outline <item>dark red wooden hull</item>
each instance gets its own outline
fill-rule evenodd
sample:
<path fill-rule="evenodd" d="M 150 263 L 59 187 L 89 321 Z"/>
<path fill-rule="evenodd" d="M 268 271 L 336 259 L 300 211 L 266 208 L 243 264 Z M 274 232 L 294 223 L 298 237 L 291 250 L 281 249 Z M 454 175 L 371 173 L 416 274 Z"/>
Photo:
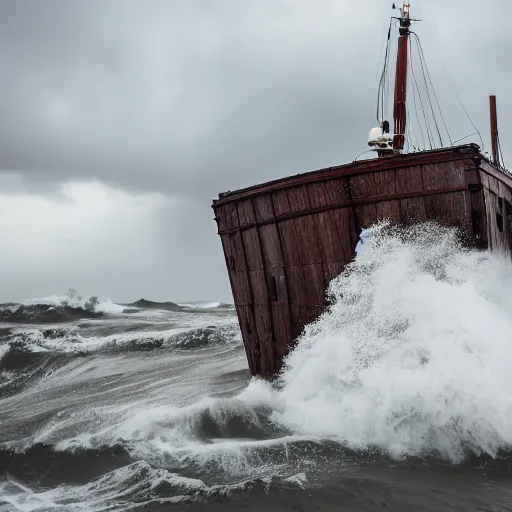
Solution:
<path fill-rule="evenodd" d="M 251 374 L 270 378 L 279 371 L 283 358 L 305 325 L 315 319 L 325 309 L 325 290 L 330 280 L 341 273 L 345 265 L 353 259 L 360 230 L 386 218 L 396 224 L 435 220 L 444 225 L 459 227 L 470 235 L 480 247 L 512 252 L 512 176 L 491 164 L 480 152 L 476 144 L 362 161 L 294 176 L 219 195 L 213 205 Z"/>

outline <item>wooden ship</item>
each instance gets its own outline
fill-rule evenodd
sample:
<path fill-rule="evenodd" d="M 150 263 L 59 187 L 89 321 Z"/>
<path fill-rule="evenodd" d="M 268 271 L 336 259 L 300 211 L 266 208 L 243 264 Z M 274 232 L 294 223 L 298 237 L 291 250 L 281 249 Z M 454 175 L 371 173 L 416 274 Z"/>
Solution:
<path fill-rule="evenodd" d="M 306 324 L 316 319 L 326 308 L 326 288 L 331 279 L 339 275 L 353 259 L 360 231 L 385 218 L 395 224 L 433 221 L 463 229 L 480 248 L 512 253 L 512 176 L 501 164 L 495 98 L 490 96 L 492 158 L 483 153 L 477 144 L 454 145 L 417 151 L 405 151 L 407 114 L 408 56 L 411 21 L 409 3 L 401 7 L 399 16 L 393 18 L 399 30 L 393 100 L 394 135 L 389 134 L 389 123 L 381 117 L 379 127 L 370 131 L 369 144 L 377 157 L 279 179 L 219 195 L 212 205 L 215 215 L 250 370 L 253 376 L 272 378 L 280 371 L 283 359 Z"/>

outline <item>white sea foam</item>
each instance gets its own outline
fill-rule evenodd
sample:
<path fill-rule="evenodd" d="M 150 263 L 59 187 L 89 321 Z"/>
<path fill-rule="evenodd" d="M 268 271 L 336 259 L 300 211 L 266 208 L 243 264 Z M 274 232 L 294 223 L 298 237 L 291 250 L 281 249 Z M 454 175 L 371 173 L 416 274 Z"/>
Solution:
<path fill-rule="evenodd" d="M 36 305 L 49 305 L 57 307 L 67 305 L 71 307 L 85 309 L 87 302 L 91 299 L 88 297 L 82 297 L 74 293 L 66 295 L 52 295 L 46 297 L 27 299 L 20 303 L 27 306 Z M 127 308 L 114 303 L 110 300 L 100 300 L 94 308 L 95 311 L 107 314 L 120 314 Z"/>
<path fill-rule="evenodd" d="M 213 380 L 211 372 L 228 371 L 229 360 L 199 360 L 150 395 L 119 405 L 91 406 L 74 415 L 66 413 L 41 428 L 31 442 L 48 442 L 60 450 L 116 444 L 122 442 L 132 455 L 162 468 L 171 459 L 173 464 L 208 466 L 212 464 L 243 479 L 271 471 L 304 486 L 309 476 L 293 462 L 286 466 L 287 446 L 309 440 L 317 444 L 328 438 L 356 450 L 377 447 L 395 457 L 440 453 L 444 457 L 458 462 L 469 452 L 496 455 L 498 450 L 512 445 L 512 345 L 509 338 L 512 331 L 512 264 L 497 254 L 462 249 L 453 232 L 434 225 L 416 226 L 405 233 L 382 226 L 369 229 L 364 251 L 329 287 L 333 304 L 314 324 L 309 325 L 288 357 L 278 387 L 256 378 L 236 397 L 213 398 L 191 387 L 207 389 Z M 283 463 L 266 470 L 265 451 L 282 446 Z M 252 431 L 266 432 L 267 421 L 273 422 L 273 434 L 250 437 Z M 210 439 L 204 440 L 204 425 L 212 426 Z M 234 417 L 243 430 L 229 425 Z M 225 433 L 217 436 L 215 429 Z"/>
<path fill-rule="evenodd" d="M 107 473 L 81 486 L 61 485 L 53 489 L 35 491 L 20 482 L 9 479 L 0 483 L 0 500 L 10 505 L 12 509 L 24 512 L 44 511 L 61 509 L 71 511 L 120 511 L 138 510 L 155 505 L 170 505 L 195 501 L 202 498 L 226 497 L 249 488 L 256 482 L 245 480 L 230 484 L 208 486 L 201 480 L 182 476 L 164 469 L 153 468 L 143 460 Z M 305 474 L 298 474 L 286 480 L 287 484 L 303 487 L 306 481 Z M 259 479 L 266 488 L 272 483 L 272 477 Z"/>
<path fill-rule="evenodd" d="M 177 342 L 177 335 L 193 334 L 195 331 L 209 327 L 214 327 L 216 333 L 227 342 L 240 343 L 241 339 L 240 331 L 235 317 L 214 317 L 205 315 L 194 318 L 173 313 L 174 327 L 166 329 L 158 329 L 138 330 L 104 336 L 82 335 L 82 329 L 75 325 L 59 327 L 59 334 L 52 333 L 52 336 L 46 336 L 46 329 L 36 328 L 21 328 L 13 330 L 12 341 L 22 340 L 28 350 L 35 351 L 47 350 L 71 353 L 78 352 L 82 353 L 134 346 L 146 344 L 153 341 L 164 347 L 173 347 Z M 0 359 L 2 355 L 2 350 L 7 351 L 10 345 L 1 345 L 0 350 Z M 124 321 L 136 320 L 132 314 L 129 319 Z M 168 312 L 161 312 L 167 314 L 165 319 L 168 325 Z M 156 321 L 147 325 L 154 325 Z"/>
<path fill-rule="evenodd" d="M 216 301 L 213 301 L 209 302 L 204 302 L 182 303 L 177 304 L 182 307 L 190 308 L 195 309 L 210 309 L 217 308 L 222 305 L 221 304 L 221 303 Z"/>
<path fill-rule="evenodd" d="M 386 234 L 386 226 L 372 228 L 365 250 L 345 272 L 331 283 L 329 291 L 335 304 L 317 321 L 307 327 L 296 348 L 288 357 L 281 381 L 282 389 L 278 394 L 282 407 L 273 417 L 297 432 L 340 439 L 356 449 L 376 445 L 396 456 L 437 451 L 452 459 L 461 459 L 465 449 L 494 455 L 499 448 L 512 443 L 512 344 L 509 336 L 512 331 L 512 268 L 510 262 L 497 255 L 461 249 L 453 231 L 433 225 L 412 227 L 405 235 L 395 231 Z M 256 381 L 252 386 L 262 388 L 262 384 Z"/>

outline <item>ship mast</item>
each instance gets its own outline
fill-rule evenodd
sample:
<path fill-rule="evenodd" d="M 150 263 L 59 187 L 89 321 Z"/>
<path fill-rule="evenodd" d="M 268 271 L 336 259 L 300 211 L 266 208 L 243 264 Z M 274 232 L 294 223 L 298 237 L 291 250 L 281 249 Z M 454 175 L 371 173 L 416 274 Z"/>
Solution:
<path fill-rule="evenodd" d="M 407 87 L 408 56 L 409 28 L 411 24 L 410 11 L 410 3 L 404 3 L 400 11 L 400 17 L 396 19 L 400 22 L 399 30 L 398 49 L 397 53 L 396 70 L 394 100 L 394 129 L 393 148 L 396 152 L 400 152 L 404 149 L 406 124 L 407 120 L 406 111 Z"/>

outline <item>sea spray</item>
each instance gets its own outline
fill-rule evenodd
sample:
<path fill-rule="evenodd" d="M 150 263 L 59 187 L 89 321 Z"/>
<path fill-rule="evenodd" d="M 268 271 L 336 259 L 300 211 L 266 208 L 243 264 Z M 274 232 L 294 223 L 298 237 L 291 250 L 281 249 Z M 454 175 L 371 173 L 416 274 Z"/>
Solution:
<path fill-rule="evenodd" d="M 363 253 L 328 287 L 332 305 L 317 321 L 306 327 L 295 348 L 287 358 L 280 378 L 278 395 L 282 407 L 272 415 L 275 420 L 301 434 L 339 439 L 352 448 L 378 447 L 397 457 L 408 455 L 437 454 L 455 461 L 462 459 L 468 452 L 493 454 L 512 443 L 512 266 L 499 255 L 469 249 L 462 244 L 455 230 L 429 223 L 404 229 L 392 228 L 384 223 L 371 229 Z"/>

